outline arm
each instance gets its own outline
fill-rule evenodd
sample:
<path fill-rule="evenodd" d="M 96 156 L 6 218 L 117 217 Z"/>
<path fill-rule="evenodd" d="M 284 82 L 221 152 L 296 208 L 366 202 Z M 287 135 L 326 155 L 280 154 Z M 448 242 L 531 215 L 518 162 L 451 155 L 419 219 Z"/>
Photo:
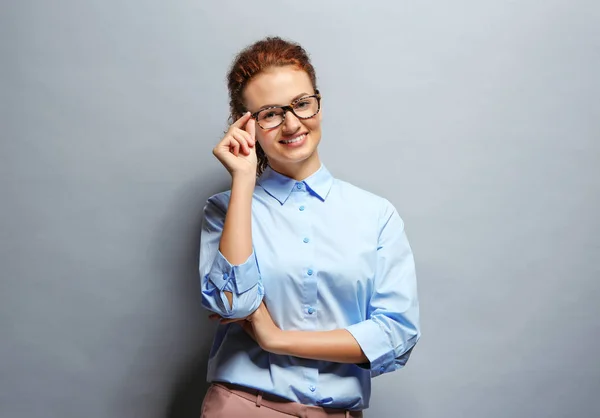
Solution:
<path fill-rule="evenodd" d="M 391 203 L 385 200 L 380 222 L 380 232 L 377 247 L 377 262 L 374 289 L 370 299 L 366 320 L 344 328 L 353 335 L 368 359 L 368 364 L 359 366 L 369 368 L 372 377 L 399 369 L 406 364 L 414 347 L 421 335 L 419 323 L 419 308 L 414 258 L 404 228 L 404 223 Z"/>
<path fill-rule="evenodd" d="M 252 245 L 251 224 L 251 212 L 252 196 L 255 184 L 255 178 L 249 177 L 234 176 L 232 179 L 231 195 L 222 233 L 219 246 L 219 250 L 224 257 L 232 264 L 237 265 L 244 263 L 253 253 Z M 229 291 L 225 291 L 225 295 L 231 308 L 233 301 L 233 293 Z"/>
<path fill-rule="evenodd" d="M 272 349 L 276 353 L 311 359 L 328 361 L 342 363 L 367 363 L 368 359 L 363 352 L 360 346 L 351 333 L 344 329 L 337 329 L 329 331 L 282 331 L 279 341 L 276 341 Z"/>
<path fill-rule="evenodd" d="M 200 273 L 202 284 L 202 303 L 204 307 L 226 318 L 237 318 L 249 316 L 259 305 L 263 296 L 263 289 L 252 245 L 251 224 L 252 198 L 256 180 L 257 159 L 255 146 L 255 123 L 248 111 L 230 126 L 224 137 L 213 150 L 213 153 L 225 167 L 232 176 L 232 186 L 228 203 L 219 202 L 217 197 L 210 198 L 205 208 L 201 238 L 200 265 Z"/>
<path fill-rule="evenodd" d="M 339 329 L 328 331 L 283 331 L 275 324 L 265 304 L 261 303 L 259 307 L 249 317 L 241 319 L 231 319 L 223 318 L 216 314 L 209 315 L 211 319 L 220 319 L 222 324 L 239 323 L 264 350 L 272 353 L 321 360 L 343 363 L 364 363 L 369 361 L 362 351 L 360 346 L 351 334 L 346 329 Z"/>
<path fill-rule="evenodd" d="M 251 241 L 251 205 L 253 182 L 238 180 L 234 177 L 228 206 L 216 197 L 209 199 L 205 208 L 201 237 L 200 268 L 202 295 L 202 305 L 207 309 L 225 318 L 240 318 L 248 316 L 260 305 L 263 295 L 263 289 Z M 239 231 L 238 235 L 233 231 Z"/>

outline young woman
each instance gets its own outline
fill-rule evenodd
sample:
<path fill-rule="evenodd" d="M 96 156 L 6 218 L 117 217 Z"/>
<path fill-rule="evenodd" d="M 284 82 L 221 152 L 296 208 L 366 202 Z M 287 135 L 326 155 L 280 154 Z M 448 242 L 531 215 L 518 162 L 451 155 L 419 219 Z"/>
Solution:
<path fill-rule="evenodd" d="M 369 404 L 371 378 L 403 367 L 420 336 L 416 281 L 413 257 L 399 214 L 389 201 L 333 177 L 319 159 L 318 146 L 321 139 L 322 97 L 317 88 L 315 71 L 303 47 L 279 38 L 266 38 L 238 53 L 228 76 L 232 125 L 212 152 L 231 174 L 231 190 L 212 196 L 206 204 L 201 238 L 200 267 L 203 306 L 214 313 L 210 317 L 220 321 L 209 357 L 208 381 L 212 383 L 203 403 L 203 418 L 240 417 L 360 417 Z M 343 147 L 343 138 L 334 138 Z"/>

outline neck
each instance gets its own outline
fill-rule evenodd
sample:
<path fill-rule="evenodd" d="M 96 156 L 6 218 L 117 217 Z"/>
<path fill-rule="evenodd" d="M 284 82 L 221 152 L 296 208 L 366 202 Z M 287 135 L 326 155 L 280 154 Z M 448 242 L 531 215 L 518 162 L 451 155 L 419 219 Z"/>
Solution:
<path fill-rule="evenodd" d="M 269 161 L 269 166 L 275 171 L 286 176 L 298 181 L 302 181 L 316 172 L 322 166 L 317 152 L 316 150 L 308 159 L 297 163 L 292 163 L 278 164 L 277 162 Z"/>

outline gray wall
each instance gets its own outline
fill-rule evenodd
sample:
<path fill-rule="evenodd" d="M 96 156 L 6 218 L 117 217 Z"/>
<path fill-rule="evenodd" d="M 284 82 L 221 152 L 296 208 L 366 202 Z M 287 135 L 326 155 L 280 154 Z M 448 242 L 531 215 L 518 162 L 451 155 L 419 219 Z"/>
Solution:
<path fill-rule="evenodd" d="M 600 5 L 593 0 L 451 1 L 252 1 L 55 1 L 3 0 L 0 27 L 1 61 L 0 75 L 2 131 L 0 147 L 0 414 L 2 418 L 198 417 L 205 386 L 206 359 L 213 329 L 201 307 L 196 267 L 201 209 L 208 196 L 228 187 L 227 174 L 210 152 L 226 125 L 227 103 L 224 75 L 236 50 L 269 33 L 299 40 L 312 53 L 324 98 L 323 160 L 336 176 L 389 198 L 405 220 L 418 265 L 423 337 L 405 370 L 375 378 L 369 418 L 508 417 L 600 417 L 600 324 L 600 264 L 600 170 Z"/>

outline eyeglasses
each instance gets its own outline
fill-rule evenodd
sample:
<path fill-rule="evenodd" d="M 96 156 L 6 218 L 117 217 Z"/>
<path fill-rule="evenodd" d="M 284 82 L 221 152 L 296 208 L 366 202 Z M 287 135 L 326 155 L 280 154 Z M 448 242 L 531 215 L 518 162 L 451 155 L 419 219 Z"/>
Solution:
<path fill-rule="evenodd" d="M 321 96 L 317 89 L 315 95 L 305 96 L 295 100 L 289 106 L 274 106 L 262 109 L 256 112 L 251 115 L 262 129 L 266 130 L 275 128 L 279 126 L 284 122 L 286 113 L 287 111 L 291 111 L 298 119 L 308 119 L 313 117 L 319 113 Z"/>

